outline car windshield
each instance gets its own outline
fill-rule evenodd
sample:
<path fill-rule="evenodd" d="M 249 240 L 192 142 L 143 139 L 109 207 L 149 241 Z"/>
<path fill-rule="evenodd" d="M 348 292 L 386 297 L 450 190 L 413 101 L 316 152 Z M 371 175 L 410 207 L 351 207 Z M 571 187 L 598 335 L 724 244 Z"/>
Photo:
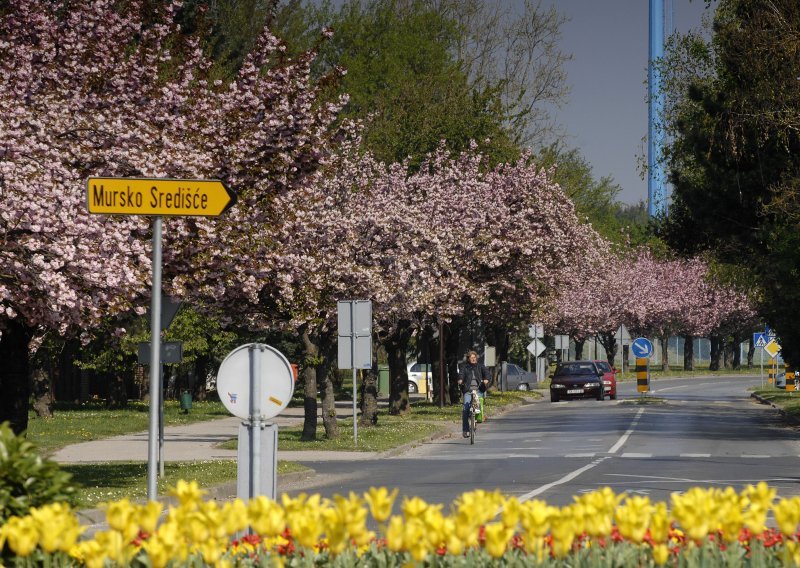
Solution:
<path fill-rule="evenodd" d="M 611 372 L 611 368 L 609 364 L 605 362 L 598 362 L 597 365 L 600 370 L 604 372 Z"/>
<path fill-rule="evenodd" d="M 595 374 L 595 369 L 593 364 L 588 362 L 582 363 L 575 362 L 571 363 L 564 363 L 558 368 L 555 374 L 556 376 L 573 375 L 582 375 Z"/>

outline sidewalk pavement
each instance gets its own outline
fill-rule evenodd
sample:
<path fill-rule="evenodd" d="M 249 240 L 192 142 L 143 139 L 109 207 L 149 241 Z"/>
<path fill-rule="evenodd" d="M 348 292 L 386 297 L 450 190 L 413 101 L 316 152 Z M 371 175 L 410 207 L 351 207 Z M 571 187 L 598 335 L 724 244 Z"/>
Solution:
<path fill-rule="evenodd" d="M 228 460 L 237 458 L 237 451 L 216 447 L 221 443 L 238 437 L 238 429 L 242 420 L 236 417 L 220 419 L 164 428 L 164 462 L 207 460 Z M 145 431 L 71 445 L 62 448 L 51 455 L 50 459 L 62 464 L 91 463 L 122 461 L 148 461 L 149 432 Z M 327 451 L 279 451 L 278 459 L 290 461 L 351 461 L 373 459 L 377 453 L 350 451 Z M 285 408 L 272 422 L 281 427 L 302 425 L 304 420 L 304 408 Z M 339 419 L 352 419 L 352 402 L 337 402 L 337 415 Z M 320 425 L 323 419 L 319 416 Z"/>

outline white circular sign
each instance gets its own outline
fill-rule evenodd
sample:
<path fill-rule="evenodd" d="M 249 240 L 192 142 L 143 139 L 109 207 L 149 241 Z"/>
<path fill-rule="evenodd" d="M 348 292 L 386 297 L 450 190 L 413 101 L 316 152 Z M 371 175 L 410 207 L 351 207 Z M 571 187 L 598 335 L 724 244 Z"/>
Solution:
<path fill-rule="evenodd" d="M 221 364 L 217 377 L 217 388 L 219 397 L 223 404 L 233 415 L 243 419 L 251 419 L 251 391 L 259 392 L 256 408 L 261 419 L 268 419 L 276 416 L 287 407 L 294 390 L 294 379 L 290 363 L 282 353 L 270 346 L 262 344 L 248 344 L 237 348 L 228 354 Z M 255 384 L 251 385 L 251 356 L 259 358 L 257 362 L 260 372 Z"/>

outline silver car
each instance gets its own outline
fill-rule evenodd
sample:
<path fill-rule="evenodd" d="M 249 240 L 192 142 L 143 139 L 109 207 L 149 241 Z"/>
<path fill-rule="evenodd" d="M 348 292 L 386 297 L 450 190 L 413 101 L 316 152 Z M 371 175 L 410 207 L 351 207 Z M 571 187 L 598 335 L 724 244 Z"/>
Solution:
<path fill-rule="evenodd" d="M 537 387 L 537 379 L 535 373 L 525 370 L 517 365 L 512 363 L 504 362 L 501 372 L 501 384 L 503 390 L 517 390 L 526 391 Z"/>

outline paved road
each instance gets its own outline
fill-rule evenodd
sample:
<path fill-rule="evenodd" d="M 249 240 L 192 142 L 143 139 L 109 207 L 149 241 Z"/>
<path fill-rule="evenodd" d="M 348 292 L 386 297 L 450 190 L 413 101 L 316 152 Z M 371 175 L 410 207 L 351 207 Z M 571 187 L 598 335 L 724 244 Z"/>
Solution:
<path fill-rule="evenodd" d="M 454 436 L 420 446 L 398 457 L 357 462 L 300 460 L 318 472 L 317 478 L 291 491 L 318 491 L 326 495 L 365 490 L 371 486 L 398 487 L 403 495 L 418 495 L 432 502 L 448 503 L 463 491 L 478 487 L 498 489 L 523 499 L 542 498 L 553 504 L 568 504 L 574 495 L 608 485 L 616 491 L 648 495 L 657 500 L 668 499 L 671 492 L 695 486 L 732 486 L 737 489 L 764 479 L 777 488 L 782 496 L 800 494 L 800 431 L 786 425 L 777 411 L 750 398 L 748 387 L 760 383 L 757 377 L 729 377 L 725 378 L 654 380 L 651 396 L 664 400 L 661 404 L 633 404 L 639 396 L 632 383 L 620 384 L 618 401 L 572 401 L 553 404 L 546 401 L 525 406 L 493 418 L 479 428 L 474 447 L 454 431 Z"/>

